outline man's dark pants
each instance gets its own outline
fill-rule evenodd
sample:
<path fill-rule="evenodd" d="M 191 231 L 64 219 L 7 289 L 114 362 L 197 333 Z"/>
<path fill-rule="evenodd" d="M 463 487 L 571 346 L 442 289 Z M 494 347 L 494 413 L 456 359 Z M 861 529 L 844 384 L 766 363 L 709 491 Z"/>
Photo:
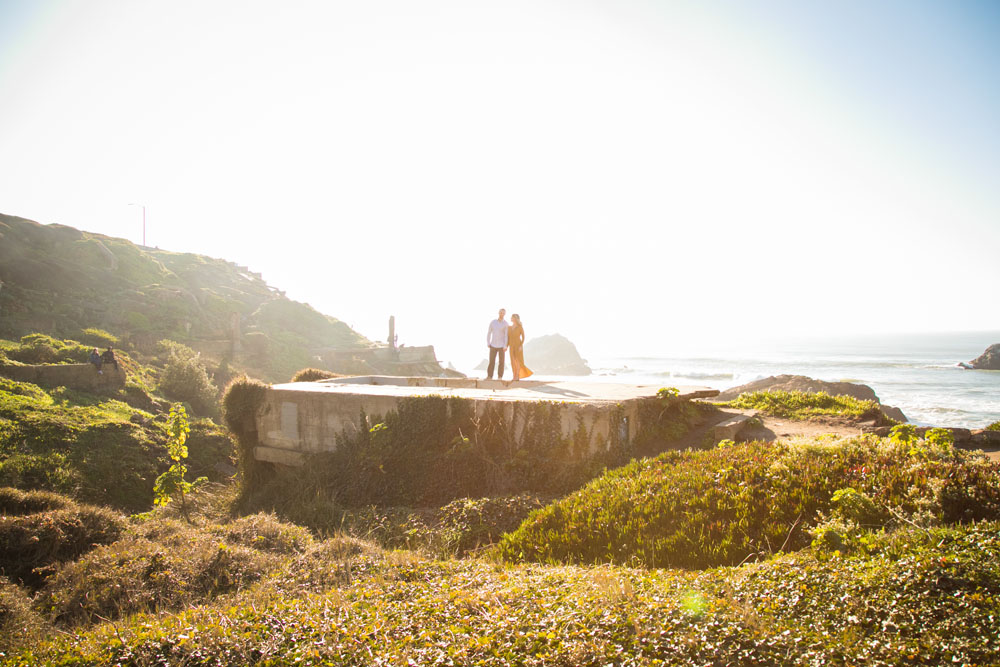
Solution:
<path fill-rule="evenodd" d="M 487 379 L 492 379 L 496 360 L 499 355 L 499 366 L 497 379 L 501 379 L 504 373 L 505 355 L 505 349 L 501 347 L 492 347 L 491 345 L 489 355 L 489 362 L 487 372 Z"/>

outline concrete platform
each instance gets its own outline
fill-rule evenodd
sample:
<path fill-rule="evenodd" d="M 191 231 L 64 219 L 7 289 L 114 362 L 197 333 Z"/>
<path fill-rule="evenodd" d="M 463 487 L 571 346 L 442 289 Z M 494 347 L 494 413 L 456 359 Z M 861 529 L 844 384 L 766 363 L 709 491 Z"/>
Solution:
<path fill-rule="evenodd" d="M 357 395 L 390 397 L 429 396 L 456 397 L 480 400 L 515 401 L 546 401 L 603 404 L 655 397 L 663 385 L 645 385 L 579 382 L 513 381 L 484 380 L 468 378 L 403 377 L 388 376 L 359 376 L 346 378 L 335 378 L 321 381 L 277 384 L 272 386 L 274 390 L 334 395 Z M 679 397 L 686 400 L 717 396 L 719 391 L 711 388 L 686 386 L 678 387 Z"/>
<path fill-rule="evenodd" d="M 624 441 L 631 439 L 643 427 L 639 415 L 639 404 L 655 398 L 662 385 L 644 385 L 582 382 L 508 381 L 451 378 L 360 376 L 311 382 L 277 384 L 270 387 L 257 413 L 257 428 L 260 445 L 255 451 L 257 459 L 287 465 L 302 465 L 307 454 L 335 450 L 338 435 L 368 427 L 360 422 L 361 413 L 371 416 L 384 415 L 398 408 L 400 401 L 423 397 L 457 398 L 471 401 L 477 415 L 482 415 L 490 405 L 501 404 L 514 437 L 519 437 L 524 423 L 519 423 L 517 405 L 544 402 L 560 405 L 560 421 L 563 435 L 569 438 L 582 423 L 592 436 L 587 448 L 593 453 L 608 446 L 614 436 Z M 677 387 L 680 399 L 686 400 L 716 396 L 719 390 L 689 386 Z"/>

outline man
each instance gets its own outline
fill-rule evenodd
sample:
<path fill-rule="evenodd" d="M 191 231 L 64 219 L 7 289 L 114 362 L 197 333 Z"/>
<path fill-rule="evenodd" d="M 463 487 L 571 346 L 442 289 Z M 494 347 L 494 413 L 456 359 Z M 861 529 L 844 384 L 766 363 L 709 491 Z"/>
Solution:
<path fill-rule="evenodd" d="M 113 346 L 109 345 L 107 349 L 101 356 L 102 363 L 105 365 L 113 365 L 117 373 L 118 370 L 118 363 L 117 359 L 113 350 Z"/>
<path fill-rule="evenodd" d="M 102 359 L 100 354 L 97 348 L 93 348 L 89 356 L 89 362 L 94 365 L 96 369 L 99 374 L 103 374 L 102 367 Z"/>
<path fill-rule="evenodd" d="M 505 314 L 505 309 L 501 308 L 498 313 L 498 318 L 490 323 L 487 335 L 487 342 L 489 349 L 489 360 L 487 374 L 487 379 L 493 379 L 494 368 L 497 357 L 499 356 L 499 366 L 497 379 L 502 379 L 504 371 L 505 358 L 505 354 L 508 344 L 508 323 L 504 320 Z"/>

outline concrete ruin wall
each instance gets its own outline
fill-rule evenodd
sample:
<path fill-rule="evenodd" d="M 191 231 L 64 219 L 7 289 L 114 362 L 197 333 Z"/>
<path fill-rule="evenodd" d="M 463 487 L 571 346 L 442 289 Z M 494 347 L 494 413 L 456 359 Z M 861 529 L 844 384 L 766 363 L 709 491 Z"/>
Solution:
<path fill-rule="evenodd" d="M 91 363 L 79 364 L 10 365 L 0 365 L 0 375 L 21 382 L 26 382 L 48 387 L 64 386 L 68 388 L 95 393 L 108 393 L 117 391 L 125 386 L 125 371 L 105 364 L 100 374 Z"/>
<path fill-rule="evenodd" d="M 330 394 L 278 387 L 270 387 L 256 413 L 256 424 L 259 444 L 254 453 L 258 460 L 294 466 L 302 465 L 308 455 L 336 450 L 338 436 L 342 434 L 353 435 L 373 424 L 361 422 L 362 414 L 376 419 L 398 409 L 403 399 L 434 400 L 430 397 L 363 394 Z M 640 416 L 642 402 L 651 400 L 647 398 L 616 402 L 591 403 L 566 401 L 550 402 L 559 413 L 560 429 L 563 438 L 579 438 L 578 428 L 582 425 L 587 433 L 586 451 L 591 455 L 607 450 L 613 441 L 627 443 L 637 436 L 643 427 Z M 526 422 L 526 410 L 540 401 L 501 400 L 484 398 L 460 398 L 471 403 L 476 417 L 482 417 L 490 409 L 502 409 L 504 423 L 510 427 L 515 440 L 520 441 Z M 473 379 L 409 378 L 436 386 L 472 387 L 487 382 Z M 370 378 L 343 378 L 335 382 L 343 383 Z"/>

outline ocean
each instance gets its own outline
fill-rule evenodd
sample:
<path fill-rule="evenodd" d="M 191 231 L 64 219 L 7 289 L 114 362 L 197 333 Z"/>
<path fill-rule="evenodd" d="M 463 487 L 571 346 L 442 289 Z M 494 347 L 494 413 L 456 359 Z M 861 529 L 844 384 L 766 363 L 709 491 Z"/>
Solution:
<path fill-rule="evenodd" d="M 586 381 L 619 382 L 632 384 L 689 385 L 705 386 L 722 390 L 774 375 L 793 374 L 829 381 L 846 381 L 868 385 L 875 391 L 882 403 L 900 408 L 911 422 L 920 425 L 952 426 L 976 429 L 1000 420 L 1000 371 L 964 370 L 956 364 L 977 358 L 989 345 L 1000 342 L 1000 331 L 940 334 L 882 335 L 801 339 L 778 343 L 749 344 L 725 352 L 673 353 L 666 349 L 662 355 L 601 357 L 587 359 L 594 373 Z"/>

